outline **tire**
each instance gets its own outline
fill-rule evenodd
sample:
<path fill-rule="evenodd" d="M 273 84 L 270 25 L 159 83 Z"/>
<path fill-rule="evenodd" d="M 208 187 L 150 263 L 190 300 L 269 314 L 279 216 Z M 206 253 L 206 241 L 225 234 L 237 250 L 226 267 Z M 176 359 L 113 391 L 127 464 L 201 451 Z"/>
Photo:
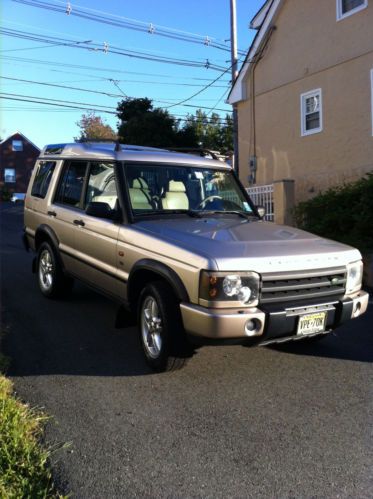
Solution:
<path fill-rule="evenodd" d="M 138 324 L 140 341 L 147 363 L 154 370 L 160 372 L 177 370 L 183 368 L 191 354 L 191 347 L 188 343 L 183 329 L 182 320 L 179 308 L 179 304 L 172 290 L 165 282 L 159 281 L 147 284 L 140 294 L 138 305 Z"/>
<path fill-rule="evenodd" d="M 38 251 L 36 271 L 39 288 L 41 292 L 45 297 L 53 299 L 65 296 L 71 291 L 73 284 L 73 279 L 64 275 L 63 271 L 57 257 L 54 249 L 51 244 L 47 242 L 43 242 L 40 246 Z"/>

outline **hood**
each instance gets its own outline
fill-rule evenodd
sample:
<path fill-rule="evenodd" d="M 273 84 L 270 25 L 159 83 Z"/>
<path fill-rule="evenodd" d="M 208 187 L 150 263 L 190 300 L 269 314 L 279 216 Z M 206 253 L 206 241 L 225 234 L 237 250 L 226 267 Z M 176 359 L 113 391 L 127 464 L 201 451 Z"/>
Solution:
<path fill-rule="evenodd" d="M 255 270 L 259 272 L 273 272 L 305 269 L 315 269 L 341 266 L 361 258 L 358 250 L 334 241 L 322 238 L 307 232 L 288 226 L 277 225 L 271 222 L 245 220 L 235 215 L 211 216 L 203 218 L 189 218 L 180 217 L 172 219 L 166 218 L 156 220 L 142 221 L 135 224 L 136 228 L 148 232 L 157 237 L 215 261 L 217 270 Z"/>

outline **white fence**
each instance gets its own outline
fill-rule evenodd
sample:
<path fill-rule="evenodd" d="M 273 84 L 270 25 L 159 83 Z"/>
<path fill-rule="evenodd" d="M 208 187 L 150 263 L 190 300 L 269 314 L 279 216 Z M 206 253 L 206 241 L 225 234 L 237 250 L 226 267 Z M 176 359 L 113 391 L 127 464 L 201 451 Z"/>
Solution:
<path fill-rule="evenodd" d="M 255 205 L 259 205 L 264 207 L 266 211 L 265 220 L 274 222 L 274 208 L 273 193 L 274 189 L 273 184 L 269 184 L 271 185 L 253 186 L 246 189 L 252 200 Z"/>

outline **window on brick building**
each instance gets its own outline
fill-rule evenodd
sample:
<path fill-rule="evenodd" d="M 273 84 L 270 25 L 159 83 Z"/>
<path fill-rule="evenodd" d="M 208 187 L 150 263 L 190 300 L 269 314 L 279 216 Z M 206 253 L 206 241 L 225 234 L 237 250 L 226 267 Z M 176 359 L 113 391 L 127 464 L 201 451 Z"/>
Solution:
<path fill-rule="evenodd" d="M 15 169 L 11 168 L 5 168 L 4 171 L 4 182 L 7 183 L 15 183 L 16 181 L 16 174 Z"/>
<path fill-rule="evenodd" d="M 13 140 L 12 143 L 12 151 L 19 152 L 23 151 L 23 144 L 22 140 Z"/>

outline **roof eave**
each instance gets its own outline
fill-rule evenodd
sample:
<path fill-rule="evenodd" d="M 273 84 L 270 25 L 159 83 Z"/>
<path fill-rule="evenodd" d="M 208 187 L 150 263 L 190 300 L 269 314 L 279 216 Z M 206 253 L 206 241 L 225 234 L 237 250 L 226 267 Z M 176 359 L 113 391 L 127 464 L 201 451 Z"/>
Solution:
<path fill-rule="evenodd" d="M 40 152 L 42 150 L 38 147 L 31 141 L 21 132 L 20 131 L 16 131 L 0 142 L 0 145 L 4 143 L 16 135 L 21 135 L 23 138 L 25 140 L 30 144 L 36 149 Z"/>
<path fill-rule="evenodd" d="M 261 26 L 256 35 L 252 43 L 247 56 L 240 70 L 239 74 L 232 87 L 227 99 L 227 102 L 232 105 L 247 99 L 246 90 L 246 81 L 249 75 L 251 68 L 251 62 L 259 51 L 265 39 L 265 36 L 271 27 L 281 4 L 283 0 L 271 0 L 271 2 L 268 6 L 266 13 Z"/>

